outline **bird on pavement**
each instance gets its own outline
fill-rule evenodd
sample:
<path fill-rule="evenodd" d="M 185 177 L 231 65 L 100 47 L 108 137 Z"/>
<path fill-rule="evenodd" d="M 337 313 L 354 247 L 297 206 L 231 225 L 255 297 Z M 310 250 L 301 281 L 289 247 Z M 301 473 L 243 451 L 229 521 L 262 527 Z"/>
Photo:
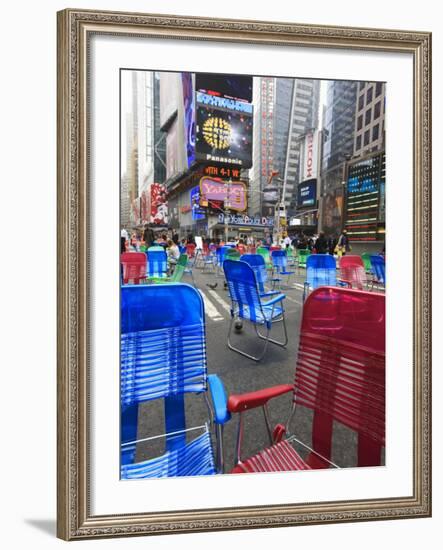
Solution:
<path fill-rule="evenodd" d="M 217 282 L 213 283 L 207 283 L 206 286 L 213 290 L 215 290 L 218 284 Z"/>

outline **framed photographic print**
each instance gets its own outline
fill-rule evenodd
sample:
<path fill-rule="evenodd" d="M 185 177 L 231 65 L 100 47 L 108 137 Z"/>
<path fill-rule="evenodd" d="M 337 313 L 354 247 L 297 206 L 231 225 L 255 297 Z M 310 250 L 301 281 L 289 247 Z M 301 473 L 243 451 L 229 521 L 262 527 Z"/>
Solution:
<path fill-rule="evenodd" d="M 72 539 L 419 517 L 431 514 L 430 456 L 430 107 L 431 35 L 425 32 L 332 27 L 68 9 L 58 13 L 58 536 Z"/>

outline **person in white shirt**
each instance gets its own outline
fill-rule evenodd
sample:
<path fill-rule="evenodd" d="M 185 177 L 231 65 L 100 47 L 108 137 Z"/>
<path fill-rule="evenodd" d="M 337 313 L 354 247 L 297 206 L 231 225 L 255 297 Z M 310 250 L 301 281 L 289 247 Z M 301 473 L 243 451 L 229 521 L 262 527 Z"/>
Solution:
<path fill-rule="evenodd" d="M 177 263 L 180 256 L 180 251 L 178 247 L 172 240 L 168 240 L 167 243 L 167 252 L 168 260 L 169 264 L 172 269 L 172 271 L 174 267 Z"/>
<path fill-rule="evenodd" d="M 285 248 L 288 248 L 291 244 L 291 240 L 289 236 L 287 235 L 286 235 L 283 240 L 283 244 Z"/>

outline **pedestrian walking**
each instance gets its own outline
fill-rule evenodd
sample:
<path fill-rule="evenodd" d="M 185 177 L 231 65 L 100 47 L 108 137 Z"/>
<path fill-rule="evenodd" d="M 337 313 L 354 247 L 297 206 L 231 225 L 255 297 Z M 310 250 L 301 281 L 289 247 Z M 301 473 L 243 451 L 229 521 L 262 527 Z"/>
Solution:
<path fill-rule="evenodd" d="M 145 243 L 145 247 L 148 248 L 152 245 L 155 239 L 154 231 L 150 228 L 148 224 L 146 224 L 145 227 L 143 235 L 143 239 Z"/>
<path fill-rule="evenodd" d="M 291 244 L 291 238 L 286 234 L 283 240 L 283 246 L 286 250 Z"/>
<path fill-rule="evenodd" d="M 337 246 L 337 250 L 339 257 L 340 257 L 351 251 L 351 247 L 349 243 L 349 238 L 347 234 L 347 230 L 345 229 L 344 228 L 338 240 Z"/>
<path fill-rule="evenodd" d="M 180 256 L 180 251 L 176 243 L 174 243 L 171 239 L 167 241 L 167 246 L 166 250 L 170 271 L 172 274 L 177 263 Z"/>
<path fill-rule="evenodd" d="M 318 237 L 315 242 L 315 248 L 318 254 L 326 254 L 328 250 L 328 243 L 325 237 L 325 235 L 323 231 L 321 231 Z"/>

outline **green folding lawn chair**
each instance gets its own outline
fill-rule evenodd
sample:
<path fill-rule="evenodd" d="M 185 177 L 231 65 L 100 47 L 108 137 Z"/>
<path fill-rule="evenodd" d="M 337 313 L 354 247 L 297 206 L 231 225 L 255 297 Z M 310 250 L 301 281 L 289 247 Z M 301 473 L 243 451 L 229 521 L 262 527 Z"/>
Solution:
<path fill-rule="evenodd" d="M 259 247 L 256 249 L 256 253 L 260 255 L 264 258 L 266 268 L 269 270 L 273 270 L 273 266 L 270 254 L 269 249 L 268 249 L 264 247 Z"/>
<path fill-rule="evenodd" d="M 310 250 L 306 249 L 300 249 L 297 251 L 298 267 L 306 268 L 306 264 L 307 258 L 311 253 Z"/>
<path fill-rule="evenodd" d="M 230 248 L 226 253 L 225 259 L 236 260 L 240 260 L 240 257 L 241 255 L 238 249 Z"/>
<path fill-rule="evenodd" d="M 173 273 L 171 276 L 161 278 L 157 278 L 151 279 L 151 282 L 155 284 L 174 283 L 180 282 L 182 278 L 186 268 L 188 260 L 188 256 L 185 254 L 181 254 L 178 260 Z"/>
<path fill-rule="evenodd" d="M 362 261 L 363 259 L 364 268 L 367 273 L 372 273 L 372 267 L 370 258 L 371 254 L 366 252 L 361 255 Z"/>
<path fill-rule="evenodd" d="M 286 253 L 288 266 L 292 266 L 291 267 L 295 266 L 296 258 L 294 255 L 294 252 L 292 247 L 288 247 L 285 249 Z"/>

